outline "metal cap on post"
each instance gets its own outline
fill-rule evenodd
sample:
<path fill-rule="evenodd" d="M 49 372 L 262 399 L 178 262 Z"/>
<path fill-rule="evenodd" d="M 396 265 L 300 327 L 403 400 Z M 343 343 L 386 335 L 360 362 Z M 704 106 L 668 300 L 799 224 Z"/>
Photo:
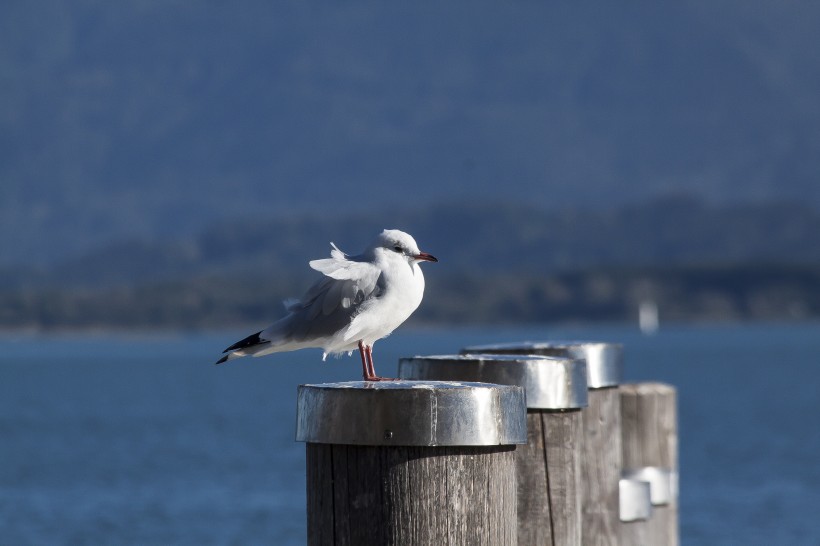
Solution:
<path fill-rule="evenodd" d="M 484 381 L 501 384 L 523 386 L 526 392 L 528 442 L 515 450 L 516 464 L 518 512 L 518 544 L 557 544 L 576 546 L 581 545 L 580 457 L 582 442 L 582 409 L 588 405 L 587 374 L 585 360 L 565 357 L 531 355 L 463 354 L 457 355 L 419 356 L 400 359 L 399 376 L 405 378 L 445 380 Z"/>
<path fill-rule="evenodd" d="M 306 443 L 308 545 L 382 544 L 386 546 L 440 544 L 473 544 L 486 546 L 515 543 L 517 515 L 515 480 L 515 444 L 527 443 L 527 417 L 525 395 L 522 387 L 470 382 L 401 381 L 355 382 L 298 386 L 296 439 Z"/>
<path fill-rule="evenodd" d="M 618 544 L 621 522 L 619 518 L 619 484 L 622 459 L 620 405 L 617 387 L 621 380 L 623 347 L 619 344 L 587 341 L 552 341 L 538 342 L 522 342 L 465 347 L 461 353 L 488 353 L 512 355 L 538 355 L 542 357 L 558 357 L 580 359 L 586 363 L 588 387 L 588 405 L 582 414 L 583 441 L 581 461 L 582 524 L 585 532 L 594 537 L 584 542 L 591 545 Z"/>
<path fill-rule="evenodd" d="M 549 356 L 566 357 L 586 360 L 589 388 L 603 388 L 616 386 L 622 381 L 623 367 L 623 348 L 621 344 L 613 343 L 582 341 L 558 342 L 539 342 L 526 341 L 520 342 L 473 346 L 462 349 L 461 354 L 477 353 L 488 354 L 511 354 L 522 355 L 531 354 Z"/>
<path fill-rule="evenodd" d="M 360 381 L 298 386 L 296 441 L 317 443 L 378 446 L 476 446 L 526 444 L 525 396 L 522 388 L 471 382 L 395 381 L 373 383 Z"/>
<path fill-rule="evenodd" d="M 433 379 L 443 381 L 458 380 L 487 382 L 502 385 L 516 385 L 526 389 L 526 407 L 532 409 L 566 410 L 587 407 L 587 375 L 585 361 L 577 359 L 528 355 L 474 354 L 417 356 L 400 359 L 398 377 Z"/>

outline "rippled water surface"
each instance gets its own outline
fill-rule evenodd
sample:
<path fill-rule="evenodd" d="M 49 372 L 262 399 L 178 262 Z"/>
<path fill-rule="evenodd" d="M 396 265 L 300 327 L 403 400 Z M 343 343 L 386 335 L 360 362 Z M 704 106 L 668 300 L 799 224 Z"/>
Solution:
<path fill-rule="evenodd" d="M 358 356 L 322 361 L 318 350 L 236 361 L 217 367 L 212 365 L 222 348 L 246 332 L 232 333 L 158 336 L 3 336 L 0 345 L 0 544 L 304 544 L 305 536 L 304 448 L 293 441 L 297 384 L 358 379 Z M 570 339 L 617 341 L 625 343 L 627 380 L 661 380 L 678 386 L 681 442 L 681 525 L 683 544 L 804 544 L 820 542 L 820 424 L 820 395 L 820 324 L 671 327 L 647 338 L 630 327 L 555 328 L 551 327 L 403 330 L 380 342 L 374 350 L 378 372 L 393 375 L 399 356 L 456 352 L 463 345 L 525 340 Z"/>

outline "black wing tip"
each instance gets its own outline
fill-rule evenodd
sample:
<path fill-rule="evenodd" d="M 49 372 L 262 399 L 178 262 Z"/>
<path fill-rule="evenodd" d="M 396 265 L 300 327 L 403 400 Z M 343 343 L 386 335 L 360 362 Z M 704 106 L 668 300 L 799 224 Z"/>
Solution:
<path fill-rule="evenodd" d="M 230 355 L 225 355 L 216 362 L 215 361 L 215 365 L 218 365 L 226 362 L 227 361 L 228 361 Z"/>
<path fill-rule="evenodd" d="M 270 340 L 265 340 L 260 337 L 261 331 L 249 336 L 235 343 L 223 351 L 223 353 L 229 353 L 218 360 L 215 364 L 221 364 L 229 360 L 233 353 L 235 351 L 259 345 L 270 343 Z"/>
<path fill-rule="evenodd" d="M 229 347 L 224 350 L 223 353 L 227 353 L 236 350 L 263 343 L 267 343 L 267 341 L 260 338 L 261 330 L 235 343 Z"/>

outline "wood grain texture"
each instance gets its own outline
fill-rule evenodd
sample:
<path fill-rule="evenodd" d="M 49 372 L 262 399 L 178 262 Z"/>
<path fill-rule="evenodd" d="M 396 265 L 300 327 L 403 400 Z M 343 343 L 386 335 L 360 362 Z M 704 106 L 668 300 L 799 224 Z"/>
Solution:
<path fill-rule="evenodd" d="M 581 460 L 581 485 L 583 544 L 587 546 L 616 546 L 620 545 L 619 483 L 622 465 L 621 422 L 620 399 L 617 386 L 608 388 L 594 389 L 588 390 L 588 407 L 582 411 L 583 445 Z"/>
<path fill-rule="evenodd" d="M 622 447 L 623 465 L 625 469 L 653 466 L 665 468 L 677 473 L 678 467 L 677 396 L 675 388 L 667 384 L 647 382 L 648 383 L 626 384 L 619 386 L 622 424 Z M 654 506 L 652 518 L 646 523 L 649 543 L 661 546 L 677 546 L 679 542 L 678 502 L 674 501 L 670 505 Z"/>
<path fill-rule="evenodd" d="M 624 546 L 656 546 L 650 541 L 655 531 L 651 528 L 652 520 L 643 521 L 621 522 L 619 529 L 619 541 Z"/>
<path fill-rule="evenodd" d="M 307 443 L 308 545 L 357 545 L 474 544 L 479 545 L 516 544 L 515 453 L 513 446 L 449 447 L 372 447 Z"/>
<path fill-rule="evenodd" d="M 677 404 L 675 387 L 660 383 L 639 383 L 621 385 L 619 389 L 621 401 L 623 448 L 623 462 L 625 467 L 634 468 L 645 466 L 658 466 L 674 469 L 678 468 Z"/>
<path fill-rule="evenodd" d="M 581 477 L 582 415 L 581 409 L 563 412 L 545 412 L 542 416 L 546 441 L 546 457 L 547 461 L 554 545 L 581 545 L 582 534 L 580 485 Z"/>
<path fill-rule="evenodd" d="M 581 545 L 580 487 L 581 410 L 560 411 L 528 410 L 528 444 L 516 449 L 517 493 L 519 514 L 518 531 L 518 544 L 523 545 Z"/>
<path fill-rule="evenodd" d="M 543 429 L 542 412 L 538 410 L 527 410 L 527 427 L 528 441 L 526 445 L 519 445 L 516 450 L 518 537 L 518 546 L 553 544 L 546 456 L 544 444 L 545 435 Z"/>

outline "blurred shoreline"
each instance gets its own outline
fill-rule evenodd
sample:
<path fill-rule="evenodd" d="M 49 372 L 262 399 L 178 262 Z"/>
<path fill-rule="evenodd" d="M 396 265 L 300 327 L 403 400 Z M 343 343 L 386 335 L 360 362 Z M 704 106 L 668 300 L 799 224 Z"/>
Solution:
<path fill-rule="evenodd" d="M 599 268 L 543 275 L 483 272 L 461 274 L 429 268 L 425 299 L 411 320 L 418 324 L 456 324 L 463 325 L 547 323 L 638 323 L 640 307 L 656 309 L 661 326 L 668 322 L 696 323 L 701 322 L 800 321 L 820 319 L 820 266 L 727 265 L 629 268 Z M 0 330 L 29 331 L 93 331 L 242 329 L 268 325 L 285 314 L 281 300 L 303 292 L 310 280 L 237 275 L 205 279 L 198 278 L 106 286 L 53 286 L 0 291 Z"/>

